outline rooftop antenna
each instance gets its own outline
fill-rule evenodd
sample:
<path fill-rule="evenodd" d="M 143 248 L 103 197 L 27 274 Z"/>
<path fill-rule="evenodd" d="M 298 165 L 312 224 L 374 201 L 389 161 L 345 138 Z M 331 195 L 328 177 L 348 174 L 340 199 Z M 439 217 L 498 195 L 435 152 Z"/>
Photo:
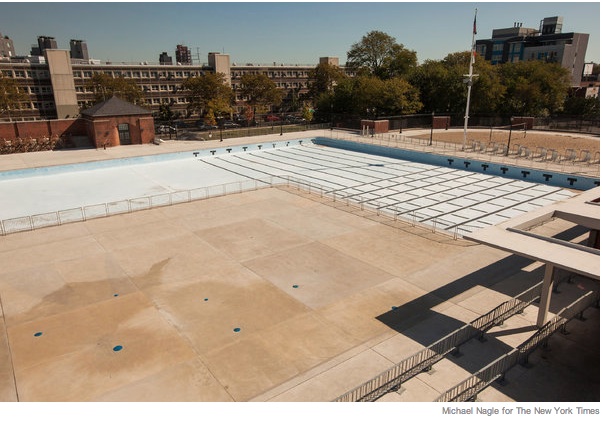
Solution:
<path fill-rule="evenodd" d="M 472 86 L 474 77 L 478 77 L 478 75 L 473 74 L 473 65 L 475 61 L 475 36 L 477 32 L 476 23 L 477 9 L 475 9 L 475 14 L 474 18 L 472 38 L 471 53 L 469 69 L 469 74 L 465 75 L 464 83 L 466 83 L 468 87 L 466 109 L 464 119 L 464 134 L 462 150 L 464 150 L 466 146 L 468 121 L 469 117 L 469 113 L 471 90 Z"/>

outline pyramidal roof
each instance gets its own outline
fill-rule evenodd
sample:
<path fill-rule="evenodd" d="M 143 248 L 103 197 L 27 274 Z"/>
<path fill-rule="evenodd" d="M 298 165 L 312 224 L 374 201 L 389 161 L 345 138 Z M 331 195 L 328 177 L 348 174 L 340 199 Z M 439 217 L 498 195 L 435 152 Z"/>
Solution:
<path fill-rule="evenodd" d="M 135 115 L 150 115 L 151 111 L 121 99 L 115 96 L 103 102 L 97 104 L 81 112 L 82 115 L 95 117 L 102 116 L 112 116 Z"/>

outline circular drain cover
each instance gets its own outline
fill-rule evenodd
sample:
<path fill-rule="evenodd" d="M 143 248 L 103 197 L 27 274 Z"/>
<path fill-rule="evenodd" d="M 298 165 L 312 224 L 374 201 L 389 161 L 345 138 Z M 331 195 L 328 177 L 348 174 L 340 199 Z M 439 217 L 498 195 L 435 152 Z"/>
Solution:
<path fill-rule="evenodd" d="M 117 352 L 122 350 L 124 348 L 120 345 L 116 345 L 118 346 L 113 347 L 113 351 Z"/>
<path fill-rule="evenodd" d="M 33 336 L 38 337 L 42 335 L 42 332 L 37 332 L 33 334 L 35 335 Z"/>
<path fill-rule="evenodd" d="M 238 327 L 237 327 L 232 330 L 235 332 L 240 332 L 241 329 Z"/>

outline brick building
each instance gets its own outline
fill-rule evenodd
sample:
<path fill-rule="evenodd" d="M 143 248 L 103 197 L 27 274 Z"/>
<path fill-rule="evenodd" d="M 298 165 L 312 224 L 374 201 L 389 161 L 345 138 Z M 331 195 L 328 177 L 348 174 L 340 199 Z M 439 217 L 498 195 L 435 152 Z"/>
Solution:
<path fill-rule="evenodd" d="M 93 145 L 97 148 L 111 146 L 151 143 L 154 139 L 154 121 L 149 110 L 143 108 L 127 102 L 116 97 L 113 97 L 107 100 L 81 112 L 81 117 L 86 123 L 86 129 L 87 135 Z"/>

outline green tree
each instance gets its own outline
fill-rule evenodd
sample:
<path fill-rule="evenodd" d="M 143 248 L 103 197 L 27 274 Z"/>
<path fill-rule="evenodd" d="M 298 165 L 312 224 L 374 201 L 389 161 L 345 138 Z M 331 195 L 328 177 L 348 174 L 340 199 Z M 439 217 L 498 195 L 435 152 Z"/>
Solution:
<path fill-rule="evenodd" d="M 20 90 L 15 80 L 6 76 L 0 71 L 0 115 L 6 113 L 10 122 L 12 121 L 11 110 L 18 110 L 21 108 L 20 103 L 28 100 L 28 96 Z"/>
<path fill-rule="evenodd" d="M 467 93 L 467 75 L 470 63 L 471 53 L 467 51 L 449 54 L 442 60 L 428 60 L 412 71 L 408 80 L 419 89 L 421 101 L 424 105 L 422 112 L 442 112 L 460 114 L 465 113 Z M 473 74 L 479 75 L 473 78 L 473 84 L 471 92 L 471 113 L 487 113 L 496 112 L 505 92 L 505 88 L 496 67 L 492 65 L 477 55 L 473 67 Z"/>
<path fill-rule="evenodd" d="M 432 60 L 426 60 L 423 64 L 419 66 L 410 74 L 409 79 L 410 83 L 418 89 L 420 93 L 420 99 L 423 105 L 423 111 L 428 111 L 449 112 L 450 104 L 450 100 L 445 88 L 448 84 L 449 72 L 445 65 L 442 61 Z"/>
<path fill-rule="evenodd" d="M 314 118 L 314 109 L 310 106 L 306 104 L 305 104 L 302 109 L 302 118 L 306 119 L 307 124 L 310 124 Z"/>
<path fill-rule="evenodd" d="M 417 59 L 416 52 L 408 50 L 402 44 L 398 44 L 394 37 L 380 31 L 371 31 L 361 39 L 361 41 L 353 44 L 347 54 L 347 67 L 353 69 L 359 74 L 370 74 L 382 79 L 385 79 L 406 74 L 417 65 Z"/>
<path fill-rule="evenodd" d="M 379 105 L 380 113 L 387 115 L 412 114 L 417 112 L 423 107 L 420 98 L 419 91 L 406 80 L 401 77 L 395 77 L 384 81 L 382 87 L 382 93 L 380 94 L 381 102 Z"/>
<path fill-rule="evenodd" d="M 261 74 L 246 74 L 241 77 L 240 84 L 240 93 L 245 99 L 246 103 L 253 108 L 253 120 L 255 120 L 255 116 L 258 108 L 263 109 L 273 105 L 279 106 L 282 101 L 283 93 L 267 75 Z"/>
<path fill-rule="evenodd" d="M 360 76 L 346 79 L 336 86 L 333 94 L 324 94 L 319 98 L 318 107 L 322 115 L 327 114 L 326 110 L 332 109 L 333 113 L 344 113 L 358 115 L 370 118 L 377 118 L 377 116 L 407 114 L 416 112 L 422 107 L 418 90 L 402 77 L 382 80 L 374 76 Z"/>
<path fill-rule="evenodd" d="M 599 118 L 600 114 L 600 101 L 599 97 L 582 97 L 571 95 L 567 97 L 563 108 L 564 114 L 583 117 L 589 119 Z"/>
<path fill-rule="evenodd" d="M 207 74 L 195 77 L 191 77 L 184 81 L 182 85 L 183 89 L 187 91 L 188 110 L 191 112 L 196 112 L 207 118 L 210 124 L 215 124 L 215 117 L 231 111 L 231 106 L 234 96 L 232 89 L 226 82 L 225 76 L 220 73 L 207 73 Z"/>
<path fill-rule="evenodd" d="M 319 96 L 325 93 L 333 93 L 335 86 L 347 77 L 343 70 L 339 67 L 328 63 L 321 63 L 308 73 L 308 90 L 307 97 L 310 99 L 317 100 Z"/>
<path fill-rule="evenodd" d="M 94 103 L 98 103 L 110 99 L 112 96 L 116 96 L 124 100 L 138 105 L 142 105 L 144 101 L 142 91 L 135 81 L 121 77 L 114 78 L 104 73 L 98 73 L 93 75 L 91 79 L 86 83 L 86 87 L 94 92 Z"/>
<path fill-rule="evenodd" d="M 556 63 L 549 63 L 534 60 L 514 63 L 505 63 L 498 66 L 502 81 L 507 90 L 499 110 L 505 114 L 539 116 L 547 116 L 562 110 L 570 88 L 569 71 Z"/>
<path fill-rule="evenodd" d="M 174 112 L 172 110 L 170 105 L 168 104 L 161 104 L 158 112 L 157 119 L 162 122 L 168 123 L 172 122 L 175 116 Z"/>

